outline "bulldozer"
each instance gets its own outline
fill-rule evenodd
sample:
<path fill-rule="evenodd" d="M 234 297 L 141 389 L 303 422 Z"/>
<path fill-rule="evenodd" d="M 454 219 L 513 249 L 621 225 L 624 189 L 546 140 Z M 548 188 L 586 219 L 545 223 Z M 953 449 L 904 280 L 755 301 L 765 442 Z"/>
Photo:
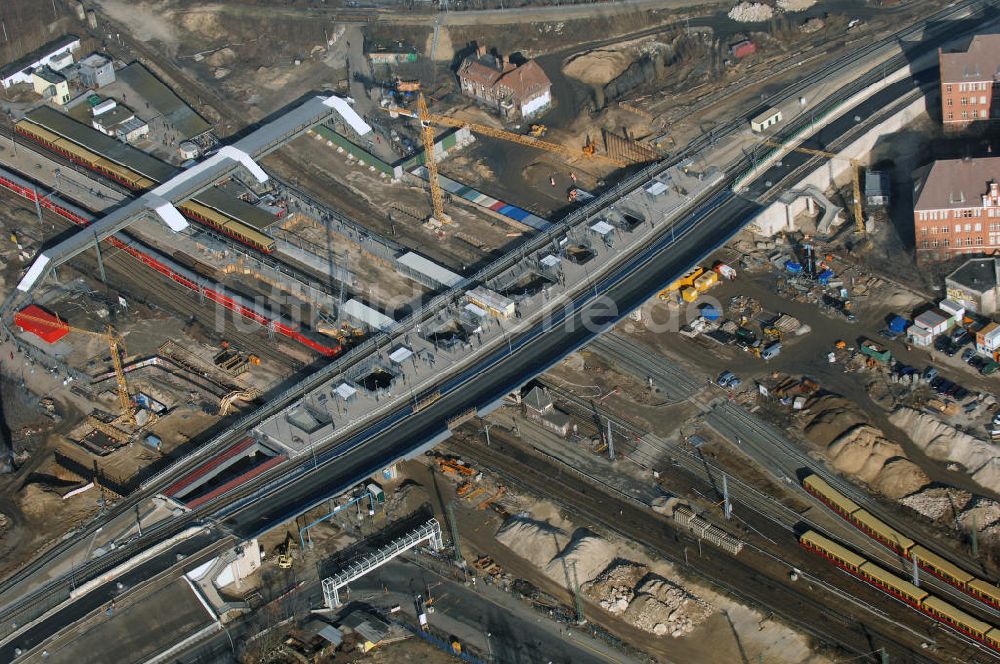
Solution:
<path fill-rule="evenodd" d="M 547 132 L 547 126 L 540 124 L 531 124 L 528 134 L 533 137 L 538 138 L 544 137 Z"/>

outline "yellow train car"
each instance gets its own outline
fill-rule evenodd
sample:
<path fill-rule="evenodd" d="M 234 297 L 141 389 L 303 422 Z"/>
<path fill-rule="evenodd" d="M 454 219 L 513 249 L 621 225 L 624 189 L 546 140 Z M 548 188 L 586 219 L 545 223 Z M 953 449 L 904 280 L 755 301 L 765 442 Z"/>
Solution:
<path fill-rule="evenodd" d="M 859 505 L 845 496 L 835 489 L 820 476 L 814 474 L 806 477 L 802 483 L 804 488 L 822 501 L 836 511 L 846 517 L 850 516 L 861 509 Z"/>
<path fill-rule="evenodd" d="M 984 639 L 990 631 L 996 631 L 988 624 L 966 613 L 937 597 L 929 597 L 923 601 L 923 608 L 929 613 L 946 623 L 968 634 Z"/>
<path fill-rule="evenodd" d="M 892 549 L 904 555 L 908 555 L 909 550 L 915 545 L 914 541 L 905 535 L 886 524 L 863 508 L 851 514 L 851 519 L 862 531 L 876 539 Z"/>
<path fill-rule="evenodd" d="M 1000 588 L 993 584 L 983 580 L 976 578 L 967 583 L 967 588 L 968 592 L 978 599 L 994 606 L 1000 608 Z"/>
<path fill-rule="evenodd" d="M 973 575 L 961 569 L 949 561 L 920 545 L 914 545 L 909 551 L 909 557 L 917 559 L 919 565 L 929 570 L 949 583 L 964 586 L 976 578 Z"/>
<path fill-rule="evenodd" d="M 1000 651 L 1000 630 L 993 628 L 986 633 L 983 637 L 984 641 L 991 647 L 996 650 Z"/>
<path fill-rule="evenodd" d="M 851 551 L 832 540 L 814 531 L 808 531 L 800 537 L 800 543 L 806 548 L 819 553 L 841 565 L 853 571 L 857 571 L 861 566 L 867 562 L 865 558 Z"/>
<path fill-rule="evenodd" d="M 28 120 L 20 120 L 15 125 L 15 130 L 19 133 L 49 145 L 55 145 L 60 138 L 59 136 Z"/>
<path fill-rule="evenodd" d="M 265 253 L 272 253 L 276 247 L 274 239 L 253 229 L 248 226 L 198 202 L 189 199 L 178 208 L 185 214 L 214 228 L 220 232 L 251 246 Z"/>
<path fill-rule="evenodd" d="M 929 596 L 928 592 L 870 562 L 866 562 L 858 569 L 863 577 L 882 589 L 916 606 L 920 605 L 923 600 Z"/>

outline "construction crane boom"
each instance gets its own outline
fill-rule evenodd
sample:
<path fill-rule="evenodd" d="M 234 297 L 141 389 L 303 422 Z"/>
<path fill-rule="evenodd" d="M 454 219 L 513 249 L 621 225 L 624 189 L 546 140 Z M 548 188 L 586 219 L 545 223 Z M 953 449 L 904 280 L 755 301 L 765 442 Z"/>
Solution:
<path fill-rule="evenodd" d="M 434 131 L 431 125 L 430 116 L 424 94 L 420 93 L 417 100 L 418 108 L 418 117 L 422 127 L 421 131 L 425 154 L 425 163 L 427 170 L 431 193 L 434 218 L 441 223 L 447 223 L 449 218 L 444 211 L 443 196 L 440 186 L 435 151 Z"/>
<path fill-rule="evenodd" d="M 109 344 L 117 385 L 117 389 L 122 418 L 125 423 L 132 425 L 136 425 L 135 411 L 126 380 L 122 358 L 124 351 L 124 343 L 109 324 L 107 333 L 97 332 L 71 326 L 58 318 L 54 321 L 18 312 L 15 316 L 15 323 L 20 320 L 30 321 L 54 330 L 64 330 L 68 332 L 78 332 L 105 339 Z"/>
<path fill-rule="evenodd" d="M 628 167 L 631 163 L 606 155 L 596 153 L 592 146 L 588 149 L 578 150 L 528 135 L 524 135 L 480 124 L 446 116 L 424 113 L 427 105 L 422 106 L 418 97 L 418 115 L 405 109 L 389 109 L 392 111 L 406 116 L 419 118 L 422 123 L 426 122 L 451 127 L 467 127 L 471 132 L 513 142 L 573 158 L 585 157 L 590 158 L 596 157 L 610 162 L 620 167 Z"/>
<path fill-rule="evenodd" d="M 852 172 L 853 208 L 857 233 L 866 234 L 866 228 L 862 206 L 860 180 L 860 172 L 861 164 L 857 160 L 826 151 L 798 146 L 793 146 L 770 140 L 765 139 L 763 143 L 770 146 L 793 151 L 805 154 L 833 159 L 844 159 L 849 162 Z"/>

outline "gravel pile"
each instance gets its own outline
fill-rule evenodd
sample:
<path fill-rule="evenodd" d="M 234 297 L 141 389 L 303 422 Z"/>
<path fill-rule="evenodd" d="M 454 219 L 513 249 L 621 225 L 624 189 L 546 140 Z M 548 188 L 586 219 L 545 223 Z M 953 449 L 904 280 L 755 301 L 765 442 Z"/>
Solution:
<path fill-rule="evenodd" d="M 629 561 L 616 561 L 607 568 L 595 579 L 581 586 L 582 591 L 596 601 L 606 610 L 613 614 L 618 615 L 625 613 L 635 596 L 635 588 L 639 581 L 649 573 L 649 569 L 645 566 Z"/>
<path fill-rule="evenodd" d="M 774 15 L 774 9 L 769 5 L 759 2 L 741 2 L 729 11 L 728 15 L 733 21 L 750 23 L 755 22 L 769 21 Z"/>
<path fill-rule="evenodd" d="M 972 499 L 972 494 L 963 490 L 936 486 L 903 498 L 899 502 L 922 515 L 933 520 L 946 520 L 950 521 L 968 505 Z"/>
<path fill-rule="evenodd" d="M 617 560 L 592 581 L 582 586 L 583 592 L 596 601 L 611 614 L 621 616 L 630 624 L 644 631 L 660 636 L 679 637 L 689 633 L 712 613 L 711 607 L 683 588 L 660 576 L 651 573 L 647 566 L 625 560 Z"/>
<path fill-rule="evenodd" d="M 640 629 L 661 636 L 668 635 L 675 638 L 688 634 L 711 614 L 712 610 L 710 606 L 681 587 L 662 577 L 651 574 L 644 579 L 636 589 L 635 599 L 630 603 L 625 615 L 626 620 Z"/>
<path fill-rule="evenodd" d="M 959 516 L 958 520 L 961 528 L 970 533 L 975 526 L 981 543 L 1000 543 L 1000 503 L 983 497 L 976 497 L 972 502 Z"/>

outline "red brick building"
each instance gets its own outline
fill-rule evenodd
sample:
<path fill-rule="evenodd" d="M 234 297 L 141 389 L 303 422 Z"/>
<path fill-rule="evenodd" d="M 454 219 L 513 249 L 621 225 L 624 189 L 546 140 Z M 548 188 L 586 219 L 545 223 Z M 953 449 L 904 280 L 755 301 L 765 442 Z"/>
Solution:
<path fill-rule="evenodd" d="M 507 120 L 520 119 L 528 120 L 541 114 L 551 106 L 551 83 L 544 71 L 533 59 L 519 66 L 512 65 L 506 57 L 499 57 L 488 54 L 484 48 L 480 48 L 476 55 L 466 58 L 460 66 L 457 73 L 463 94 L 502 114 Z"/>
<path fill-rule="evenodd" d="M 983 122 L 1000 117 L 1000 104 L 994 103 L 994 84 L 1000 76 L 1000 35 L 976 35 L 971 42 L 967 51 L 946 53 L 939 49 L 939 59 L 943 123 L 946 128 L 961 129 L 974 122 Z"/>
<path fill-rule="evenodd" d="M 918 260 L 945 260 L 966 254 L 1000 254 L 1000 157 L 937 161 L 917 172 L 915 178 L 914 228 Z"/>

